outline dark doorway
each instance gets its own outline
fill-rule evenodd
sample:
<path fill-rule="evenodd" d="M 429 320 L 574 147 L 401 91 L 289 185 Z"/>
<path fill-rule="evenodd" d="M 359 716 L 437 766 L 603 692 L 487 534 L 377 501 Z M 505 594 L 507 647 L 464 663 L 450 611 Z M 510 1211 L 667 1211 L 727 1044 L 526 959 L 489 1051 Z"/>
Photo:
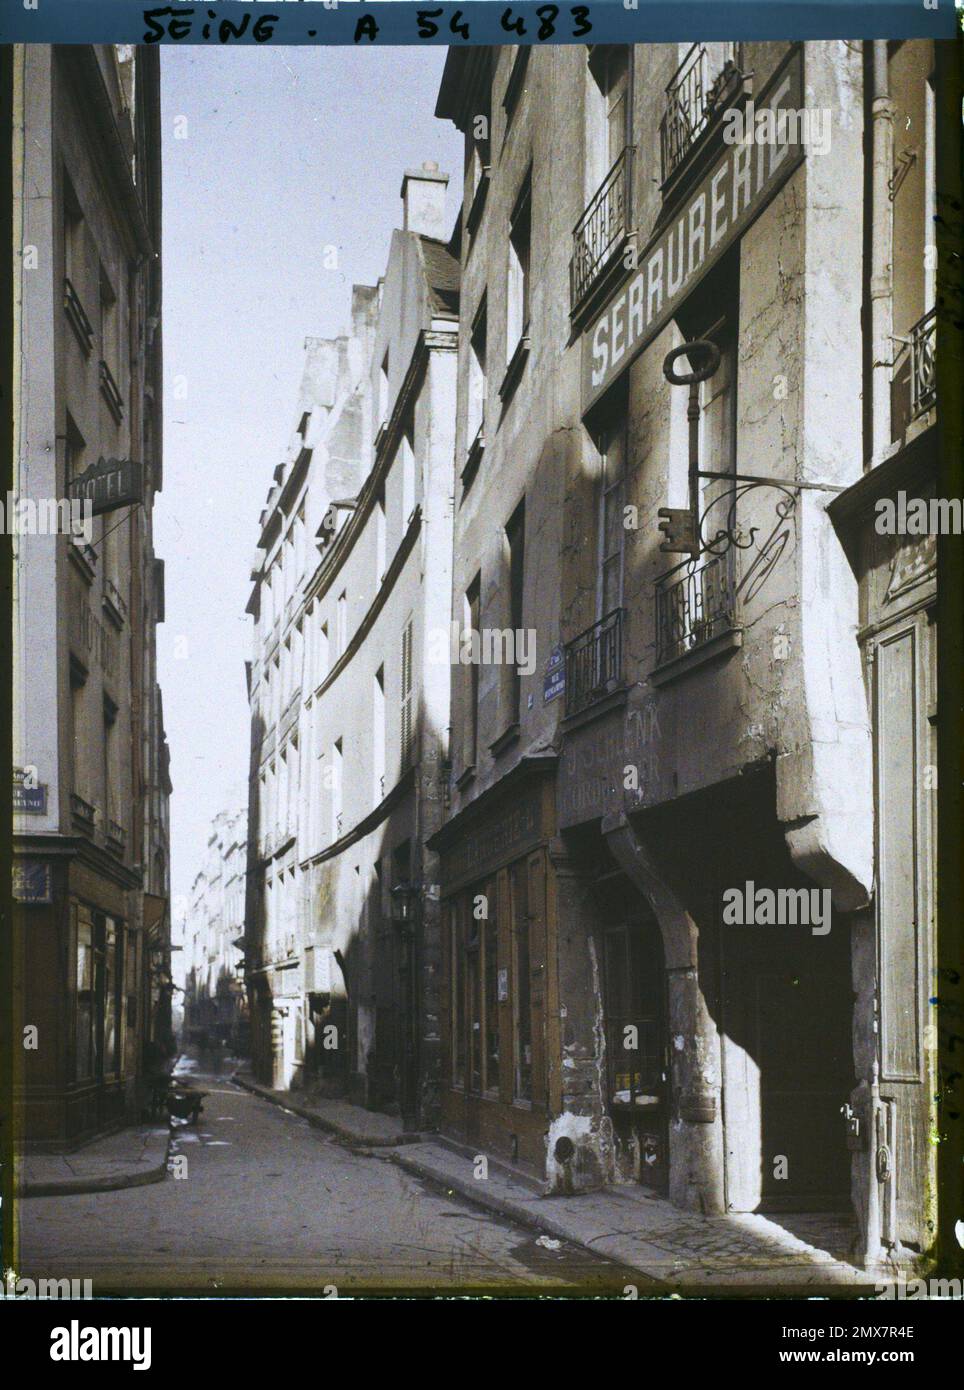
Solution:
<path fill-rule="evenodd" d="M 626 884 L 612 882 L 605 890 L 607 924 L 602 933 L 602 962 L 605 1022 L 607 1103 L 616 1142 L 616 1164 L 621 1174 L 663 1193 L 668 1183 L 668 1064 L 666 1030 L 665 969 L 661 937 L 657 923 Z"/>
<path fill-rule="evenodd" d="M 846 1210 L 849 1205 L 850 1158 L 840 1111 L 854 1085 L 851 1034 L 850 942 L 846 919 L 831 918 L 831 931 L 818 937 L 808 925 L 723 925 L 721 943 L 725 1089 L 728 1167 L 728 1204 L 740 1210 L 751 1204 L 736 1195 L 742 1184 L 731 1180 L 731 1170 L 742 1164 L 737 1149 L 759 1142 L 758 1211 Z M 804 884 L 783 874 L 780 886 Z"/>

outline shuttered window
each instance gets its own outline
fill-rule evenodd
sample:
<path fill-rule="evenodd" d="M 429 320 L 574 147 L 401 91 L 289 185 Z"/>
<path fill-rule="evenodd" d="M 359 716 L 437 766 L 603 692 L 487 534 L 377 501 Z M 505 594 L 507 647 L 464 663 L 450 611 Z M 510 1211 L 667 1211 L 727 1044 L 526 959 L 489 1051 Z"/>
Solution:
<path fill-rule="evenodd" d="M 402 635 L 400 711 L 400 758 L 401 770 L 405 771 L 411 764 L 414 748 L 413 654 L 413 621 L 411 617 L 405 624 Z"/>

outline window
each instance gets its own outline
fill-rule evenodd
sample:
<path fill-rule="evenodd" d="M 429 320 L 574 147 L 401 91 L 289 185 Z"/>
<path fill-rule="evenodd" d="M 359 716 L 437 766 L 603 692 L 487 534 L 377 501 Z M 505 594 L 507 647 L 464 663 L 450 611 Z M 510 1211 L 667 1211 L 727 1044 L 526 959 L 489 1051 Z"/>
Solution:
<path fill-rule="evenodd" d="M 604 999 L 606 1011 L 606 1049 L 610 1108 L 617 1110 L 647 1108 L 658 1105 L 663 1097 L 662 1017 L 663 965 L 658 929 L 653 922 L 633 922 L 608 929 L 604 937 Z"/>
<path fill-rule="evenodd" d="M 68 483 L 85 470 L 84 457 L 85 441 L 69 412 L 66 418 L 66 428 L 64 452 L 65 472 L 65 478 Z"/>
<path fill-rule="evenodd" d="M 82 211 L 71 181 L 65 172 L 63 180 L 64 216 L 64 274 L 79 295 L 82 291 L 86 274 L 85 257 L 85 225 Z"/>
<path fill-rule="evenodd" d="M 104 808 L 109 822 L 113 822 L 121 812 L 122 799 L 120 789 L 119 745 L 116 730 L 118 707 L 105 693 L 103 700 L 103 754 Z"/>
<path fill-rule="evenodd" d="M 400 678 L 400 767 L 403 772 L 410 766 L 414 751 L 415 732 L 414 713 L 413 654 L 413 619 L 409 618 L 403 629 L 402 640 Z"/>
<path fill-rule="evenodd" d="M 342 591 L 337 600 L 336 609 L 336 659 L 341 657 L 347 646 L 347 626 L 348 622 L 347 603 L 347 591 Z"/>
<path fill-rule="evenodd" d="M 480 442 L 484 432 L 486 397 L 487 299 L 483 295 L 471 329 L 469 348 L 469 362 L 467 440 L 470 450 L 476 442 Z"/>
<path fill-rule="evenodd" d="M 486 887 L 488 916 L 481 924 L 484 940 L 485 1014 L 485 1066 L 484 1085 L 486 1092 L 498 1091 L 500 1083 L 500 1046 L 498 938 L 498 928 L 496 910 L 496 882 L 490 882 Z"/>
<path fill-rule="evenodd" d="M 474 767 L 477 761 L 479 725 L 479 663 L 471 660 L 463 669 L 465 673 L 465 740 L 463 752 L 463 770 Z M 480 611 L 481 577 L 478 573 L 469 586 L 464 596 L 463 637 L 480 632 Z M 478 638 L 472 640 L 472 648 L 476 647 Z"/>
<path fill-rule="evenodd" d="M 524 87 L 530 53 L 529 46 L 518 46 L 515 52 L 502 102 L 505 118 L 505 134 L 507 134 Z"/>
<path fill-rule="evenodd" d="M 513 865 L 510 875 L 512 926 L 512 966 L 513 1072 L 513 1093 L 516 1100 L 532 1101 L 531 974 L 530 943 L 530 927 L 528 914 L 527 865 L 524 861 Z"/>
<path fill-rule="evenodd" d="M 465 900 L 460 896 L 453 903 L 449 911 L 451 982 L 451 1027 L 453 1068 L 452 1083 L 462 1088 L 465 1084 L 466 1062 L 465 963 L 465 930 L 463 918 Z"/>
<path fill-rule="evenodd" d="M 100 307 L 101 341 L 101 355 L 115 378 L 118 370 L 118 324 L 117 297 L 103 266 L 101 266 L 99 295 Z"/>
<path fill-rule="evenodd" d="M 375 500 L 373 509 L 375 551 L 375 580 L 376 586 L 380 586 L 385 575 L 386 569 L 386 524 L 384 492 L 380 492 Z"/>
<path fill-rule="evenodd" d="M 115 920 L 92 911 L 82 904 L 77 906 L 75 1075 L 77 1080 L 96 1080 L 107 1074 L 117 1074 L 121 1071 L 122 943 Z"/>
<path fill-rule="evenodd" d="M 509 625 L 514 635 L 515 650 L 514 654 L 518 659 L 524 620 L 525 517 L 525 504 L 523 500 L 518 506 L 506 526 L 506 540 L 508 552 L 509 592 Z M 521 678 L 518 663 L 506 667 L 508 718 L 510 723 L 518 723 L 521 692 Z"/>
<path fill-rule="evenodd" d="M 316 659 L 316 667 L 314 678 L 316 686 L 320 684 L 326 679 L 329 669 L 329 640 L 327 623 L 322 622 L 319 626 Z"/>
<path fill-rule="evenodd" d="M 373 741 L 373 782 L 372 795 L 374 804 L 378 806 L 385 794 L 386 752 L 386 731 L 385 727 L 386 713 L 384 682 L 384 667 L 379 667 L 373 679 L 373 704 L 372 719 Z"/>
<path fill-rule="evenodd" d="M 597 620 L 601 619 L 622 605 L 625 530 L 623 523 L 627 422 L 625 412 L 604 429 L 600 442 L 600 472 L 598 496 L 598 552 Z"/>
<path fill-rule="evenodd" d="M 389 397 L 389 351 L 386 349 L 380 368 L 378 379 L 377 413 L 376 429 L 381 428 L 388 421 Z"/>
<path fill-rule="evenodd" d="M 507 305 L 507 360 L 510 364 L 528 331 L 530 306 L 531 200 L 531 176 L 527 175 L 510 219 L 509 236 L 509 259 Z"/>
<path fill-rule="evenodd" d="M 468 1090 L 478 1094 L 482 1088 L 482 1007 L 480 950 L 483 924 L 475 917 L 470 896 L 467 905 L 466 938 L 466 1004 L 469 1036 L 468 1041 Z"/>
<path fill-rule="evenodd" d="M 586 138 L 585 193 L 587 201 L 593 196 L 629 142 L 629 60 L 631 49 L 623 45 L 600 45 L 594 47 L 589 56 L 588 69 L 588 99 L 586 105 Z"/>
<path fill-rule="evenodd" d="M 400 446 L 402 485 L 402 522 L 403 528 L 408 525 L 416 504 L 415 479 L 415 461 L 412 428 L 410 424 L 403 433 Z"/>
<path fill-rule="evenodd" d="M 330 771 L 332 819 L 331 831 L 332 839 L 336 839 L 342 834 L 342 784 L 343 744 L 340 737 L 334 742 L 332 750 L 332 763 Z"/>
<path fill-rule="evenodd" d="M 78 1081 L 92 1079 L 98 1069 L 99 1060 L 95 1050 L 95 1002 L 94 922 L 92 913 L 85 906 L 77 906 L 76 1042 L 75 1075 Z"/>

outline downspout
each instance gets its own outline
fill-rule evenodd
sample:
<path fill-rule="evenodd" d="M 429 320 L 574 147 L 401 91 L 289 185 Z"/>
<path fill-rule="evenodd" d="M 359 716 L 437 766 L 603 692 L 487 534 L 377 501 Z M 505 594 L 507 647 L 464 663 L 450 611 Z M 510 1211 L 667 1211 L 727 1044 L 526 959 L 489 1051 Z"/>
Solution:
<path fill-rule="evenodd" d="M 872 48 L 872 171 L 870 308 L 871 312 L 872 362 L 871 399 L 872 403 L 871 458 L 877 461 L 891 442 L 891 379 L 893 346 L 893 222 L 889 186 L 893 171 L 893 108 L 889 88 L 887 40 L 874 40 Z"/>

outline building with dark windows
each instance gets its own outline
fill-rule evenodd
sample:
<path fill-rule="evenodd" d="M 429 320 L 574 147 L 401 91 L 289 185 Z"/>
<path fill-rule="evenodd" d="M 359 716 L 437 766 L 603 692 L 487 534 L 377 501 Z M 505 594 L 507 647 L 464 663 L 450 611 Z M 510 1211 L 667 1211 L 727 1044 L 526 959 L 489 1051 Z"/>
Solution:
<path fill-rule="evenodd" d="M 557 1192 L 639 1182 L 690 1212 L 768 1212 L 826 1238 L 844 1233 L 853 1258 L 867 1264 L 912 1263 L 933 1245 L 934 1121 L 935 1031 L 928 1004 L 934 967 L 933 657 L 934 541 L 878 537 L 873 504 L 899 487 L 934 489 L 934 55 L 932 45 L 819 42 L 451 50 L 436 110 L 465 133 L 452 619 L 481 660 L 453 668 L 451 804 L 437 837 L 443 906 L 441 1126 L 448 1135 L 530 1169 Z"/>
<path fill-rule="evenodd" d="M 247 811 L 222 811 L 213 821 L 203 862 L 194 880 L 181 935 L 183 955 L 178 963 L 183 982 L 183 1015 L 182 1044 L 195 1044 L 200 1047 L 226 1046 L 239 1056 L 248 1051 L 248 1013 L 244 987 L 244 946 L 247 857 L 246 847 Z"/>
<path fill-rule="evenodd" d="M 444 234 L 447 175 L 430 164 L 406 172 L 402 180 L 403 226 L 394 232 L 386 270 L 377 287 L 354 286 L 351 334 L 336 340 L 309 340 L 298 428 L 268 496 L 249 611 L 257 624 L 250 676 L 252 723 L 249 847 L 251 858 L 246 960 L 255 1074 L 274 1087 L 311 1087 L 400 1115 L 406 1124 L 436 1125 L 439 1055 L 437 869 L 424 843 L 441 823 L 447 777 L 454 403 L 459 292 L 459 259 Z"/>
<path fill-rule="evenodd" d="M 22 353 L 15 398 L 15 489 L 40 511 L 59 500 L 91 498 L 90 525 L 22 535 L 16 541 L 14 684 L 14 893 L 18 920 L 16 982 L 18 1016 L 28 1033 L 19 1058 L 25 1142 L 65 1148 L 139 1117 L 144 1103 L 143 1075 L 172 1051 L 168 831 L 169 768 L 155 658 L 155 627 L 164 617 L 164 571 L 152 543 L 152 504 L 161 487 L 161 221 L 159 60 L 157 51 L 125 45 L 27 46 L 14 50 L 15 238 L 24 251 L 15 286 L 15 334 Z"/>

